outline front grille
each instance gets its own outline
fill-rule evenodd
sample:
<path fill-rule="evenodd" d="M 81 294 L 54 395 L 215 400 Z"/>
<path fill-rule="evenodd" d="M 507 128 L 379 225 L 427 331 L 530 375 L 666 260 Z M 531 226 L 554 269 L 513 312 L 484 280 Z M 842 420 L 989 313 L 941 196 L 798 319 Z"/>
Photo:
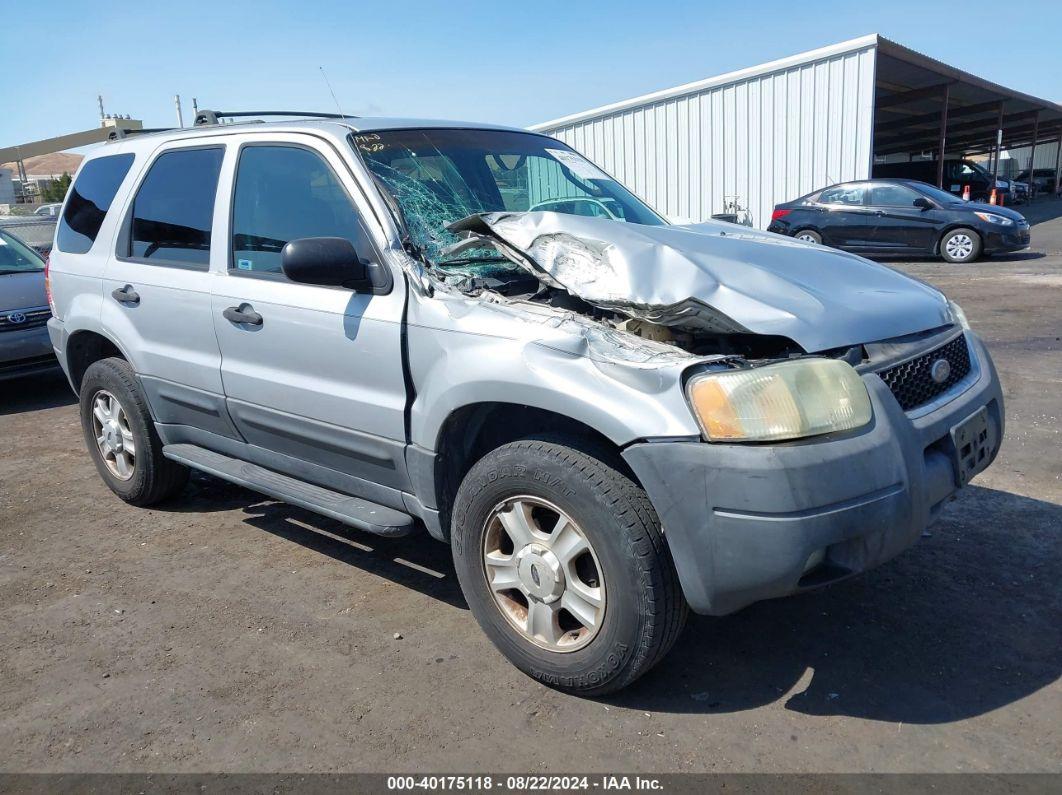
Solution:
<path fill-rule="evenodd" d="M 894 366 L 878 373 L 894 395 L 904 411 L 909 411 L 923 405 L 948 391 L 968 375 L 971 369 L 970 355 L 965 336 L 961 335 L 953 340 L 927 353 Z M 933 380 L 931 373 L 933 366 L 938 360 L 946 360 L 950 367 L 950 374 L 940 384 Z"/>
<path fill-rule="evenodd" d="M 50 310 L 45 307 L 41 308 L 0 312 L 0 332 L 25 330 L 45 325 L 51 316 Z M 15 322 L 14 318 L 19 318 L 21 322 Z"/>

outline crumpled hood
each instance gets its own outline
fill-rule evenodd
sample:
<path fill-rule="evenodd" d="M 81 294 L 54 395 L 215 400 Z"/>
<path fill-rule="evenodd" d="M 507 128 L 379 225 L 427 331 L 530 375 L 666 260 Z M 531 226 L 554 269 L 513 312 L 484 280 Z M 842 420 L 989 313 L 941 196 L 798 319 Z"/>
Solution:
<path fill-rule="evenodd" d="M 934 288 L 891 269 L 852 254 L 722 223 L 687 226 L 649 226 L 550 212 L 480 214 L 450 225 L 451 231 L 469 233 L 474 240 L 490 240 L 502 251 L 550 286 L 562 288 L 590 303 L 658 324 L 717 333 L 747 332 L 788 337 L 810 353 L 897 337 L 952 323 L 946 299 Z"/>

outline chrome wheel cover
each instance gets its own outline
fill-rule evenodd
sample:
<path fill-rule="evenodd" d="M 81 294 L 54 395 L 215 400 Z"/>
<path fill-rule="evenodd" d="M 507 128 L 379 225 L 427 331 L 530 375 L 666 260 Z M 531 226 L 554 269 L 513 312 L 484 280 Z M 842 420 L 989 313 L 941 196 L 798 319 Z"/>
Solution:
<path fill-rule="evenodd" d="M 556 652 L 571 652 L 584 647 L 594 639 L 603 624 L 606 605 L 606 588 L 597 556 L 581 528 L 558 507 L 538 497 L 517 496 L 496 505 L 486 520 L 482 553 L 485 579 L 497 605 L 508 622 L 527 640 L 542 648 Z"/>
<path fill-rule="evenodd" d="M 972 254 L 974 247 L 974 243 L 970 236 L 964 233 L 960 233 L 949 238 L 944 248 L 950 257 L 959 260 L 968 258 Z"/>
<path fill-rule="evenodd" d="M 801 233 L 796 236 L 796 239 L 801 241 L 813 243 L 819 242 L 813 237 L 806 233 Z"/>
<path fill-rule="evenodd" d="M 130 479 L 134 473 L 135 463 L 135 443 L 126 412 L 114 395 L 105 390 L 99 390 L 92 398 L 92 422 L 93 432 L 101 457 L 111 474 L 123 481 Z"/>

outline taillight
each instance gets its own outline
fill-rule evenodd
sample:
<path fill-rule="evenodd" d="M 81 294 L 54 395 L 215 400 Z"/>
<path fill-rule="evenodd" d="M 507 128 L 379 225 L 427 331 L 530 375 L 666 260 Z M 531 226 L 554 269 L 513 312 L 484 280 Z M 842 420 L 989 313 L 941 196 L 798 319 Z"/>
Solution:
<path fill-rule="evenodd" d="M 772 214 L 771 220 L 777 220 L 782 218 L 792 212 L 792 209 L 776 208 Z"/>
<path fill-rule="evenodd" d="M 54 301 L 50 283 L 50 252 L 45 258 L 44 277 L 45 289 L 47 301 L 52 315 L 57 316 L 56 306 Z"/>

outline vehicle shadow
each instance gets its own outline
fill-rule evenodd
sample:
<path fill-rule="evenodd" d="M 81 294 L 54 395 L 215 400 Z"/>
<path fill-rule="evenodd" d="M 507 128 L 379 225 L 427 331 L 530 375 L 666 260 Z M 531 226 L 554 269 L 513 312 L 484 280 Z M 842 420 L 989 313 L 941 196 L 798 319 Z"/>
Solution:
<path fill-rule="evenodd" d="M 270 502 L 245 507 L 247 523 L 278 537 L 413 590 L 457 608 L 468 609 L 458 585 L 449 546 L 433 539 L 421 528 L 405 538 L 388 538 L 358 531 L 339 522 L 287 504 Z M 469 631 L 477 630 L 473 624 Z"/>
<path fill-rule="evenodd" d="M 0 383 L 0 416 L 47 409 L 76 404 L 77 399 L 57 364 L 55 369 L 42 373 L 8 380 Z"/>
<path fill-rule="evenodd" d="M 1062 217 L 1062 199 L 1051 197 L 1041 197 L 1034 200 L 1032 204 L 1018 206 L 1018 211 L 1022 213 L 1034 228 L 1039 224 Z"/>
<path fill-rule="evenodd" d="M 980 267 L 989 267 L 995 264 L 1038 260 L 1047 257 L 1046 252 L 1025 250 L 1013 252 L 992 254 L 968 263 L 950 263 L 936 256 L 884 255 L 875 254 L 868 257 L 873 260 L 888 265 L 901 265 L 905 263 L 938 265 L 942 268 L 965 269 L 972 269 Z"/>
<path fill-rule="evenodd" d="M 875 571 L 817 592 L 759 604 L 726 618 L 693 617 L 673 651 L 654 671 L 608 701 L 615 704 L 646 711 L 681 713 L 730 713 L 758 707 L 781 700 L 787 710 L 813 715 L 842 715 L 882 721 L 924 724 L 951 722 L 983 714 L 1016 701 L 1056 681 L 1062 674 L 1062 593 L 1062 506 L 984 488 L 969 487 L 916 547 Z"/>
<path fill-rule="evenodd" d="M 156 506 L 155 510 L 179 513 L 201 513 L 242 510 L 246 523 L 280 538 L 409 588 L 461 609 L 468 609 L 456 579 L 449 546 L 434 540 L 419 526 L 410 537 L 388 538 L 360 531 L 317 513 L 276 501 L 248 489 L 199 472 L 192 472 L 190 484 L 178 498 Z"/>

